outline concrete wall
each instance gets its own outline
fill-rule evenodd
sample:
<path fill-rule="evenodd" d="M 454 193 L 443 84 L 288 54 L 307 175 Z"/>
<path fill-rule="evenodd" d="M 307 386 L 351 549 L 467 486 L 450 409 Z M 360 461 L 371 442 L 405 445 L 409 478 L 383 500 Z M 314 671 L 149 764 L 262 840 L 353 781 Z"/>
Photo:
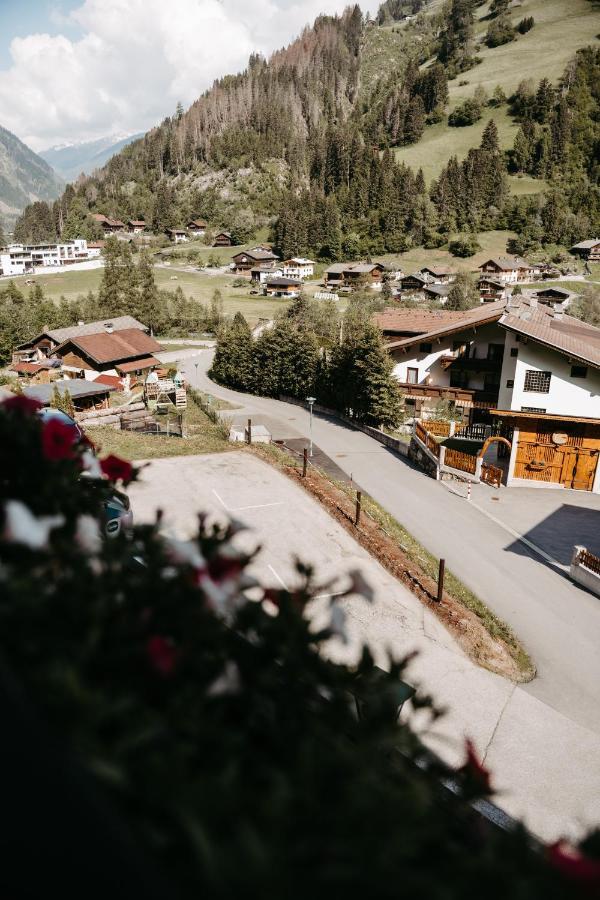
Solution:
<path fill-rule="evenodd" d="M 600 596 L 600 576 L 584 566 L 579 562 L 579 551 L 584 550 L 582 546 L 574 546 L 573 555 L 570 567 L 570 577 L 577 583 L 598 596 Z"/>
<path fill-rule="evenodd" d="M 501 378 L 500 394 L 498 404 L 500 409 L 521 410 L 522 406 L 543 409 L 548 413 L 558 415 L 582 416 L 588 418 L 600 418 L 600 370 L 588 366 L 586 378 L 571 378 L 571 368 L 572 364 L 565 355 L 531 342 L 515 341 L 515 335 L 507 334 Z M 550 392 L 546 393 L 524 391 L 525 373 L 532 369 L 538 371 L 551 371 Z M 516 358 L 510 356 L 510 347 L 516 347 L 519 352 Z M 514 388 L 507 388 L 507 379 L 514 379 Z"/>

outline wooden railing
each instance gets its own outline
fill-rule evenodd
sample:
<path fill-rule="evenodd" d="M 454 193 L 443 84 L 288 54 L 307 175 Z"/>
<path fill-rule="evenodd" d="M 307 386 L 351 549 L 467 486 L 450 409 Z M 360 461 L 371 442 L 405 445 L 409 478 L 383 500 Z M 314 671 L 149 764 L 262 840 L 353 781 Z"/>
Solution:
<path fill-rule="evenodd" d="M 578 562 L 590 570 L 599 575 L 600 575 L 600 558 L 587 550 L 580 550 L 578 557 Z"/>
<path fill-rule="evenodd" d="M 460 470 L 474 475 L 476 473 L 477 459 L 475 456 L 450 448 L 446 447 L 444 463 L 448 467 Z"/>
<path fill-rule="evenodd" d="M 448 422 L 436 420 L 431 420 L 427 419 L 425 425 L 427 432 L 433 435 L 444 437 L 448 437 L 450 434 L 450 425 Z"/>
<path fill-rule="evenodd" d="M 421 422 L 416 422 L 415 434 L 424 445 L 438 458 L 440 457 L 440 445 L 430 433 L 426 429 Z"/>
<path fill-rule="evenodd" d="M 491 464 L 487 464 L 483 463 L 481 469 L 481 480 L 485 483 L 495 487 L 500 487 L 502 482 L 503 471 L 498 467 Z"/>

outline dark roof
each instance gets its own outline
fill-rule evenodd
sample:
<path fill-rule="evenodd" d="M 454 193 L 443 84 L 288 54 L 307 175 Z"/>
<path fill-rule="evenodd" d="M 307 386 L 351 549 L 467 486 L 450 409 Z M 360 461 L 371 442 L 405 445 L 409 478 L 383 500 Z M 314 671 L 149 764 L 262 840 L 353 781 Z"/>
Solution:
<path fill-rule="evenodd" d="M 419 281 L 423 286 L 429 283 L 427 278 L 418 273 L 410 273 L 412 274 L 404 275 L 400 280 L 401 282 L 410 279 Z"/>
<path fill-rule="evenodd" d="M 528 337 L 537 342 L 572 358 L 578 359 L 600 369 L 600 329 L 557 311 L 551 307 L 534 303 L 528 298 L 516 297 L 508 303 L 500 324 L 508 330 Z"/>
<path fill-rule="evenodd" d="M 96 363 L 105 363 L 147 356 L 162 349 L 161 345 L 153 338 L 138 329 L 130 329 L 111 333 L 105 332 L 69 338 L 56 349 L 56 354 L 64 353 L 67 347 L 71 345 L 81 351 Z"/>
<path fill-rule="evenodd" d="M 266 280 L 266 286 L 299 286 L 303 283 L 301 280 L 285 277 L 275 277 Z"/>
<path fill-rule="evenodd" d="M 72 398 L 75 399 L 98 395 L 105 395 L 115 389 L 108 385 L 99 384 L 85 379 L 67 379 L 53 382 L 24 388 L 23 392 L 25 396 L 37 400 L 44 405 L 50 404 L 55 385 L 62 395 L 68 390 Z"/>
<path fill-rule="evenodd" d="M 535 292 L 537 296 L 539 296 L 547 294 L 551 294 L 557 296 L 567 299 L 572 296 L 571 292 L 566 290 L 555 287 L 548 287 L 543 289 L 542 289 Z"/>
<path fill-rule="evenodd" d="M 247 257 L 249 260 L 262 261 L 266 261 L 279 260 L 280 258 L 271 251 L 262 249 L 258 250 L 246 251 L 241 251 L 234 255 L 233 260 L 243 256 Z"/>

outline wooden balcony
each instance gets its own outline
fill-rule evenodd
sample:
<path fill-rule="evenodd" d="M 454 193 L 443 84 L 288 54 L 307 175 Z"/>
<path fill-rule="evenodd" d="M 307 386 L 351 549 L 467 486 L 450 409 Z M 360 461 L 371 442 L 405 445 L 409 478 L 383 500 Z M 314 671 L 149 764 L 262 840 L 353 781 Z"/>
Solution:
<path fill-rule="evenodd" d="M 462 406 L 474 406 L 484 408 L 491 408 L 497 406 L 498 396 L 498 391 L 487 391 L 428 384 L 417 384 L 405 382 L 398 382 L 401 391 L 406 397 L 424 400 L 448 400 Z"/>
<path fill-rule="evenodd" d="M 476 373 L 484 372 L 500 372 L 502 367 L 502 359 L 491 359 L 486 357 L 478 358 L 468 357 L 465 355 L 459 355 L 447 354 L 440 357 L 440 361 L 442 368 L 446 370 L 451 368 L 454 371 L 468 371 Z"/>

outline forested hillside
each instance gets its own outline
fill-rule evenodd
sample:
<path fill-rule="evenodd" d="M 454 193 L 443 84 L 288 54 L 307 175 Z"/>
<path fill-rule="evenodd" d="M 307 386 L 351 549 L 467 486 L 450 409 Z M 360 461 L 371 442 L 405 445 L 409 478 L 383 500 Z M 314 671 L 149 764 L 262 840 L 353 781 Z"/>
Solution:
<path fill-rule="evenodd" d="M 12 225 L 20 212 L 28 204 L 39 199 L 46 201 L 57 198 L 64 188 L 64 184 L 54 170 L 40 157 L 9 131 L 0 126 L 0 227 L 4 219 L 5 225 Z"/>
<path fill-rule="evenodd" d="M 460 234 L 464 253 L 476 246 L 472 233 L 495 229 L 513 230 L 519 236 L 514 249 L 538 249 L 543 245 L 568 244 L 600 231 L 599 147 L 600 143 L 600 51 L 595 34 L 600 32 L 600 12 L 591 0 L 572 0 L 587 23 L 583 32 L 564 0 L 510 2 L 506 0 L 386 0 L 374 22 L 364 18 L 356 5 L 338 17 L 322 16 L 295 41 L 268 61 L 254 55 L 243 73 L 221 79 L 186 111 L 179 108 L 173 116 L 116 156 L 96 175 L 69 187 L 46 221 L 66 237 L 96 234 L 88 213 L 94 210 L 123 219 L 144 217 L 159 232 L 201 215 L 216 229 L 227 228 L 241 242 L 267 223 L 282 253 L 308 253 L 323 259 L 402 251 L 414 246 L 439 247 Z M 522 70 L 542 76 L 517 80 L 514 64 L 506 73 L 507 47 L 524 49 Z M 560 50 L 561 69 L 548 54 L 548 38 L 565 14 L 565 28 Z M 433 135 L 443 134 L 444 155 L 432 175 L 427 153 Z M 510 184 L 525 180 L 530 191 L 515 197 Z M 398 157 L 414 146 L 412 167 Z M 20 227 L 24 237 L 33 224 L 26 215 Z M 498 59 L 498 80 L 492 90 L 494 59 Z"/>

